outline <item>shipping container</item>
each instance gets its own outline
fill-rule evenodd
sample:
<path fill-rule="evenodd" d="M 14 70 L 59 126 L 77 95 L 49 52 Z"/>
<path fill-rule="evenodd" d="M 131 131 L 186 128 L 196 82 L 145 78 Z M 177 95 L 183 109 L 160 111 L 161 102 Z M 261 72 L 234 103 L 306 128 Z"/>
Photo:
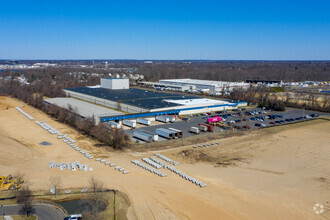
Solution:
<path fill-rule="evenodd" d="M 156 120 L 158 121 L 165 122 L 165 123 L 169 122 L 170 119 L 168 117 L 162 116 L 156 116 Z"/>
<path fill-rule="evenodd" d="M 136 121 L 130 120 L 123 120 L 122 123 L 127 126 L 134 128 L 136 127 Z"/>
<path fill-rule="evenodd" d="M 139 139 L 143 140 L 147 142 L 158 141 L 158 135 L 156 134 L 152 134 L 148 132 L 142 131 L 134 131 L 133 136 L 134 137 L 138 139 Z"/>
<path fill-rule="evenodd" d="M 181 130 L 180 130 L 173 128 L 169 128 L 167 129 L 171 130 L 175 132 L 175 136 L 179 138 L 182 138 L 182 134 L 183 135 Z"/>
<path fill-rule="evenodd" d="M 150 126 L 151 125 L 151 121 L 143 118 L 139 118 L 136 120 L 137 122 L 138 123 Z"/>
<path fill-rule="evenodd" d="M 190 132 L 192 133 L 199 134 L 199 128 L 195 127 L 191 127 Z M 206 127 L 205 126 L 205 128 L 206 128 Z"/>
<path fill-rule="evenodd" d="M 111 121 L 107 122 L 107 124 L 112 128 L 120 129 L 121 128 L 121 124 Z"/>
<path fill-rule="evenodd" d="M 162 137 L 164 137 L 168 139 L 174 139 L 175 137 L 175 132 L 164 128 L 158 128 L 158 130 L 157 128 L 155 132 L 157 132 L 155 133 Z"/>

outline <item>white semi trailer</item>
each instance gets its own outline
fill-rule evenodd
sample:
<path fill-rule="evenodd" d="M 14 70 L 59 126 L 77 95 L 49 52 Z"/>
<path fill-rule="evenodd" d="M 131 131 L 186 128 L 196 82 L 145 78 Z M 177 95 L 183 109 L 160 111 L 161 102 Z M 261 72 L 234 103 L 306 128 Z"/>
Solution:
<path fill-rule="evenodd" d="M 165 122 L 166 123 L 170 121 L 170 119 L 168 117 L 164 116 L 156 116 L 156 120 L 158 121 Z"/>
<path fill-rule="evenodd" d="M 151 121 L 143 118 L 138 118 L 137 120 L 137 124 L 138 123 L 150 126 L 151 125 Z"/>
<path fill-rule="evenodd" d="M 199 128 L 195 127 L 191 127 L 190 132 L 192 133 L 199 134 Z"/>
<path fill-rule="evenodd" d="M 171 123 L 175 122 L 175 117 L 171 116 L 163 116 L 169 119 L 169 122 L 173 122 Z"/>
<path fill-rule="evenodd" d="M 127 126 L 134 128 L 136 127 L 136 121 L 130 120 L 123 120 L 122 123 Z"/>
<path fill-rule="evenodd" d="M 158 128 L 158 130 L 157 128 L 155 132 L 157 132 L 155 133 L 162 137 L 164 137 L 168 139 L 174 139 L 175 137 L 175 132 L 168 129 L 162 128 Z"/>
<path fill-rule="evenodd" d="M 158 136 L 157 134 L 153 134 L 143 131 L 134 131 L 133 136 L 134 137 L 138 139 L 140 139 L 144 141 L 149 142 L 158 141 Z"/>
<path fill-rule="evenodd" d="M 174 132 L 175 132 L 175 136 L 179 138 L 182 138 L 183 134 L 182 131 L 174 128 L 167 128 L 170 130 Z"/>
<path fill-rule="evenodd" d="M 107 122 L 107 124 L 108 124 L 112 127 L 118 129 L 122 128 L 120 127 L 122 126 L 118 123 L 111 121 Z"/>
<path fill-rule="evenodd" d="M 207 126 L 201 125 L 199 125 L 200 132 L 201 131 L 207 132 L 208 130 Z"/>

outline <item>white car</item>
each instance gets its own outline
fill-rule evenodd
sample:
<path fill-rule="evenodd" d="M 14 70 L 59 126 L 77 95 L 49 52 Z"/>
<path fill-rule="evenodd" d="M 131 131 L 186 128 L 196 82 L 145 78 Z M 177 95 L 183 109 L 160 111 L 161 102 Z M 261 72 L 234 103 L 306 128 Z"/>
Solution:
<path fill-rule="evenodd" d="M 80 214 L 74 214 L 72 215 L 71 215 L 67 217 L 64 218 L 64 220 L 81 220 L 82 219 L 82 215 Z"/>

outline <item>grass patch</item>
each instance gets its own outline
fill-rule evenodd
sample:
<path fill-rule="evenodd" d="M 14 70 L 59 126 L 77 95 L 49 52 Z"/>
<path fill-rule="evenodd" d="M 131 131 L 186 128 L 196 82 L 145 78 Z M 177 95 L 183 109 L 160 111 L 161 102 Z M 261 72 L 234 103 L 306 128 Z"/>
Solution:
<path fill-rule="evenodd" d="M 38 218 L 34 215 L 29 216 L 17 215 L 13 215 L 15 216 L 10 216 L 15 220 L 35 220 Z"/>

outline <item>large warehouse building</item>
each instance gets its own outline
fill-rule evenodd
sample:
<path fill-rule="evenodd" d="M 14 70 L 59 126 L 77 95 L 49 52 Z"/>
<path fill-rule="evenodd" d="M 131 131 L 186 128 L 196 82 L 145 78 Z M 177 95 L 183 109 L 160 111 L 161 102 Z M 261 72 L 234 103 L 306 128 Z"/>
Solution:
<path fill-rule="evenodd" d="M 247 102 L 232 102 L 220 100 L 202 98 L 198 96 L 177 94 L 146 90 L 126 87 L 129 79 L 121 79 L 103 78 L 101 81 L 101 86 L 70 88 L 64 90 L 67 95 L 93 103 L 109 107 L 118 111 L 125 112 L 125 115 L 110 115 L 100 117 L 100 121 L 106 121 L 119 120 L 131 118 L 146 117 L 170 114 L 188 114 L 222 110 L 237 108 L 237 106 L 245 106 Z M 120 88 L 126 88 L 124 89 L 118 89 Z"/>
<path fill-rule="evenodd" d="M 215 81 L 203 80 L 191 79 L 188 78 L 184 79 L 167 79 L 159 80 L 159 82 L 142 82 L 142 84 L 151 85 L 155 86 L 156 87 L 164 87 L 173 88 L 177 90 L 184 91 L 188 90 L 193 91 L 206 91 L 210 93 L 225 92 L 232 91 L 235 89 L 245 89 L 250 87 L 249 83 L 239 82 L 235 82 Z"/>

